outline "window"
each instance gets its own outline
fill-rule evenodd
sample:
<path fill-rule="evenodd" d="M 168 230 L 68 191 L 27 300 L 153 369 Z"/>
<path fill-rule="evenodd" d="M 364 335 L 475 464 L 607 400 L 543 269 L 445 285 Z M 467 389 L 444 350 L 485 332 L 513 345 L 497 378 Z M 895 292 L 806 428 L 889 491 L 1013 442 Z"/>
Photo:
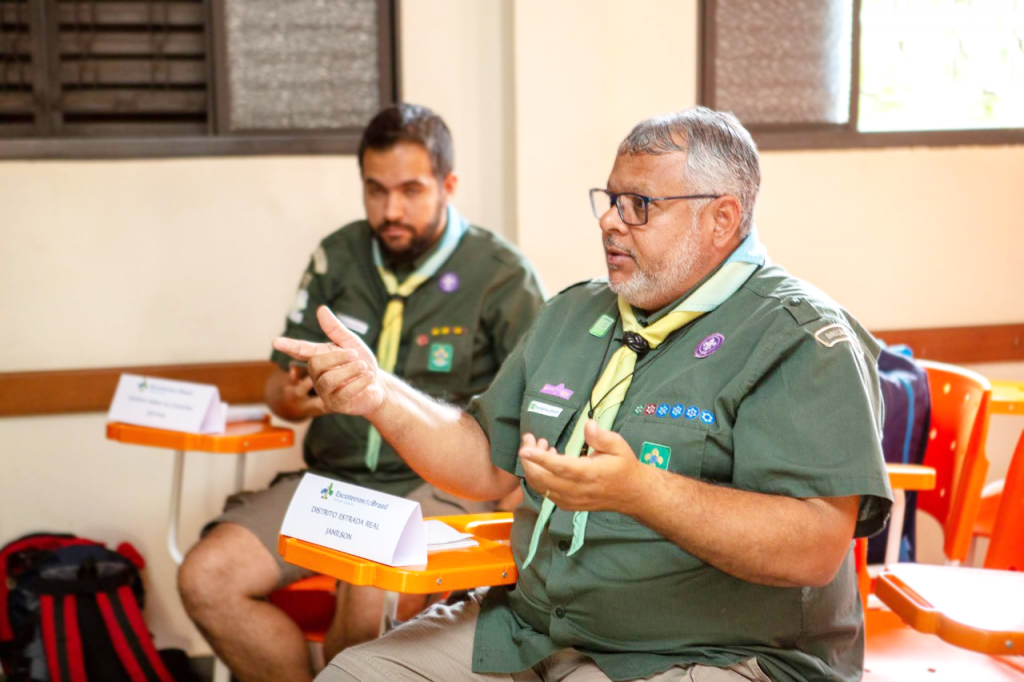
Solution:
<path fill-rule="evenodd" d="M 764 149 L 864 146 L 1024 143 L 1024 2 L 1012 0 L 705 0 L 702 6 L 702 101 L 711 107 L 734 111 Z"/>
<path fill-rule="evenodd" d="M 354 151 L 363 126 L 380 107 L 396 100 L 393 2 L 384 0 L 53 0 L 0 0 L 0 158 L 75 158 Z"/>

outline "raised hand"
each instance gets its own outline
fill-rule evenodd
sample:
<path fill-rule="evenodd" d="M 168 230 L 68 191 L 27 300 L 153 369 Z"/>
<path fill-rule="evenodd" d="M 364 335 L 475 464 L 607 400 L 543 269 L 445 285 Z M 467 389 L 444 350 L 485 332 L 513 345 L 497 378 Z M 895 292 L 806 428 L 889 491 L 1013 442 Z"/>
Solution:
<path fill-rule="evenodd" d="M 614 511 L 628 514 L 634 507 L 638 496 L 643 494 L 645 477 L 654 469 L 641 464 L 628 444 L 618 433 L 601 428 L 592 418 L 585 426 L 586 441 L 594 451 L 578 458 L 570 458 L 560 454 L 543 439 L 536 439 L 531 433 L 524 434 L 519 452 L 527 482 L 532 489 L 549 498 L 561 509 L 569 511 Z"/>
<path fill-rule="evenodd" d="M 346 414 L 366 416 L 373 413 L 382 405 L 386 398 L 383 374 L 379 369 L 374 355 L 361 339 L 346 328 L 325 305 L 317 309 L 317 318 L 330 343 L 316 343 L 280 337 L 274 340 L 274 348 L 298 360 L 307 361 L 309 373 L 316 391 L 328 411 Z"/>

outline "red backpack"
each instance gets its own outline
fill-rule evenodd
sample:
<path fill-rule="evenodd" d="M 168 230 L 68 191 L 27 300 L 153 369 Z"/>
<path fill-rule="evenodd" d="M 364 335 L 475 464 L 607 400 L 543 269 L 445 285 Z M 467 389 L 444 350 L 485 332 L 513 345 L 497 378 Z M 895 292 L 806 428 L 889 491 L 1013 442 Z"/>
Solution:
<path fill-rule="evenodd" d="M 88 681 L 175 682 L 154 646 L 141 614 L 144 594 L 139 570 L 145 566 L 143 558 L 130 544 L 124 543 L 112 552 L 101 543 L 71 535 L 39 533 L 23 537 L 0 548 L 0 661 L 9 682 L 44 680 L 52 682 L 84 682 Z"/>

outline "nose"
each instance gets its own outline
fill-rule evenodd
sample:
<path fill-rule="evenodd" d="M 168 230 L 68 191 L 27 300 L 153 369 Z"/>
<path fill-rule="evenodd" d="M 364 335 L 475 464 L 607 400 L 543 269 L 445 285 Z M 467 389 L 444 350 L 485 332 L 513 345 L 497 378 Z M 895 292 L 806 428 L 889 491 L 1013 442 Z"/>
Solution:
<path fill-rule="evenodd" d="M 400 192 L 388 192 L 385 208 L 385 219 L 390 222 L 401 222 L 404 217 L 404 212 L 405 204 L 403 196 Z"/>
<path fill-rule="evenodd" d="M 618 214 L 617 208 L 614 203 L 599 217 L 599 225 L 603 233 L 617 232 L 623 234 L 627 231 L 627 227 Z"/>

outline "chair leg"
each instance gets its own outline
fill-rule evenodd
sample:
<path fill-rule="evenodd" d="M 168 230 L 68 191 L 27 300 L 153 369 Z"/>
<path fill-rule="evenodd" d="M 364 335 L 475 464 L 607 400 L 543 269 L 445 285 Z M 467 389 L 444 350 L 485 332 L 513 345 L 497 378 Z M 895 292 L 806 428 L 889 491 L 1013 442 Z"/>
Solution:
<path fill-rule="evenodd" d="M 229 668 L 220 659 L 215 657 L 214 660 L 214 666 L 212 678 L 212 682 L 231 682 L 231 674 Z"/>
<path fill-rule="evenodd" d="M 326 662 L 324 658 L 324 653 L 322 643 L 310 641 L 308 643 L 311 663 L 316 674 L 323 670 L 326 666 Z"/>

